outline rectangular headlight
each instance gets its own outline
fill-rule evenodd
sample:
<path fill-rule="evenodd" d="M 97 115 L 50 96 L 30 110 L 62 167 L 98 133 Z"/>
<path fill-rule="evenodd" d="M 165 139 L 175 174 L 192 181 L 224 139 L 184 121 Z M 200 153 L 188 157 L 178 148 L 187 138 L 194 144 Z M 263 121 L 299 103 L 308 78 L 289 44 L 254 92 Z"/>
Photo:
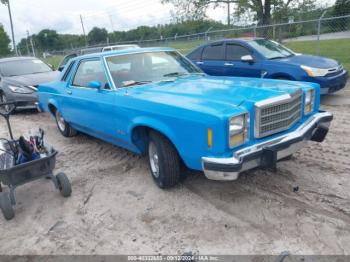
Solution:
<path fill-rule="evenodd" d="M 234 117 L 229 118 L 229 147 L 232 148 L 240 145 L 245 143 L 249 138 L 249 124 L 250 122 L 249 113 L 245 113 Z"/>
<path fill-rule="evenodd" d="M 314 89 L 310 89 L 305 92 L 304 109 L 304 113 L 305 115 L 310 113 L 314 110 L 314 106 L 315 102 L 314 103 L 315 97 L 315 91 Z"/>

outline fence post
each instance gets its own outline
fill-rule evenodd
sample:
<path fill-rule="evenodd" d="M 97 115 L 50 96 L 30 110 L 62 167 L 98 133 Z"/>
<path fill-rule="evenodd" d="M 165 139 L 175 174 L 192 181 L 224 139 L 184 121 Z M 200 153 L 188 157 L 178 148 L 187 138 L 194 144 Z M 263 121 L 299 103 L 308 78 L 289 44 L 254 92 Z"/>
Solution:
<path fill-rule="evenodd" d="M 257 25 L 255 25 L 253 31 L 254 29 L 254 38 L 258 37 L 257 36 Z"/>
<path fill-rule="evenodd" d="M 210 27 L 205 33 L 205 41 L 208 41 L 208 34 L 213 27 Z"/>
<path fill-rule="evenodd" d="M 323 18 L 327 11 L 326 9 L 322 14 L 318 20 L 317 36 L 317 55 L 321 54 L 320 53 L 320 42 L 321 26 L 322 18 Z"/>

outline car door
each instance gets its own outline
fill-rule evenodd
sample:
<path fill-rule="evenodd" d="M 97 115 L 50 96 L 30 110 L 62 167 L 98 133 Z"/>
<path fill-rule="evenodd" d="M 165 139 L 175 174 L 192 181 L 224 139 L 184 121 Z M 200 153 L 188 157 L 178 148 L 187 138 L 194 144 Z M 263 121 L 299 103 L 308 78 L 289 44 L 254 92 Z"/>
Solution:
<path fill-rule="evenodd" d="M 227 76 L 248 77 L 254 77 L 261 78 L 262 68 L 261 63 L 255 58 L 253 52 L 246 47 L 243 46 L 236 43 L 231 43 L 226 43 L 225 66 L 225 73 Z M 250 55 L 254 59 L 251 61 L 243 61 L 241 57 Z"/>
<path fill-rule="evenodd" d="M 115 93 L 107 79 L 105 69 L 100 58 L 94 58 L 81 60 L 75 68 L 75 72 L 69 81 L 66 88 L 66 94 L 63 100 L 63 105 L 61 110 L 66 121 L 70 123 L 79 130 L 81 130 L 98 137 L 107 139 L 111 139 L 116 132 L 114 115 L 115 105 Z M 90 87 L 92 81 L 101 83 L 101 88 L 94 88 Z"/>
<path fill-rule="evenodd" d="M 225 66 L 224 55 L 225 51 L 223 42 L 219 42 L 221 43 L 215 43 L 205 46 L 202 52 L 201 60 L 196 62 L 197 65 L 206 73 L 210 75 L 219 76 L 224 76 L 225 74 Z"/>

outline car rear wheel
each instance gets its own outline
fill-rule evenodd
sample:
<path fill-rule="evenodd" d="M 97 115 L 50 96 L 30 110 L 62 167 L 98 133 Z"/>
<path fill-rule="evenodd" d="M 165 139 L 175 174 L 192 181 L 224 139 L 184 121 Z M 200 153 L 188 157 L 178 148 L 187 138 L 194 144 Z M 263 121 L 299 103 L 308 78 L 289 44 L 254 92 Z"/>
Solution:
<path fill-rule="evenodd" d="M 161 188 L 169 188 L 174 186 L 180 181 L 181 163 L 179 156 L 176 150 L 172 144 L 167 138 L 160 134 L 156 132 L 151 132 L 149 136 L 148 151 L 149 166 L 153 178 L 157 185 Z"/>
<path fill-rule="evenodd" d="M 76 135 L 77 133 L 77 131 L 73 128 L 66 122 L 61 114 L 58 110 L 56 110 L 55 115 L 56 123 L 59 130 L 62 135 L 66 137 L 71 137 Z"/>

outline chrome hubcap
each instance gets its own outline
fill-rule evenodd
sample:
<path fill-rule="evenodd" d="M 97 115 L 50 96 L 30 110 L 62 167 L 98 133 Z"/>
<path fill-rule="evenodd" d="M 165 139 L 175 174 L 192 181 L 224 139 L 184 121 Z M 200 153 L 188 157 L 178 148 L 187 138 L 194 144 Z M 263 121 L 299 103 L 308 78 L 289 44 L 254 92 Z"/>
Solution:
<path fill-rule="evenodd" d="M 149 158 L 151 170 L 154 177 L 158 178 L 159 176 L 159 159 L 156 148 L 155 144 L 152 142 L 150 142 L 149 147 Z"/>
<path fill-rule="evenodd" d="M 65 125 L 66 127 L 65 121 L 64 119 L 58 111 L 56 111 L 56 117 L 58 126 L 61 131 L 64 131 L 65 129 Z"/>

